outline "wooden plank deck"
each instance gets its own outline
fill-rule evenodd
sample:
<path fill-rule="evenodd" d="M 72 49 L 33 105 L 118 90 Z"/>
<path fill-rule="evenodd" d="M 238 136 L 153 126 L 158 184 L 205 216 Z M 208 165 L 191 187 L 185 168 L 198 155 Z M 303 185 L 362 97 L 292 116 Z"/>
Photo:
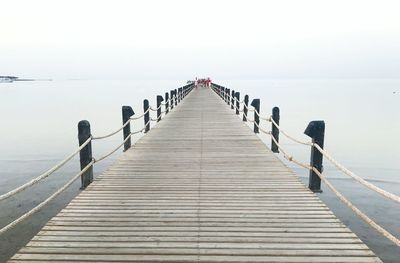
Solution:
<path fill-rule="evenodd" d="M 367 246 L 341 222 L 334 215 L 319 199 L 300 182 L 293 172 L 280 161 L 243 122 L 239 120 L 221 99 L 209 89 L 199 89 L 194 91 L 131 149 L 123 154 L 114 165 L 101 175 L 43 228 L 35 237 L 12 258 L 9 262 L 64 262 L 68 261 L 79 262 L 305 262 L 381 262 Z"/>

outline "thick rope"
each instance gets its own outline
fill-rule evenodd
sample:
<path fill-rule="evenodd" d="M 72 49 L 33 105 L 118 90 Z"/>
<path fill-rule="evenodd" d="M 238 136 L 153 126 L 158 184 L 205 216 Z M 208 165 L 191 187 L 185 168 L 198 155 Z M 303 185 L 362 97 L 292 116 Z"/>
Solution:
<path fill-rule="evenodd" d="M 60 168 L 82 150 L 87 144 L 91 142 L 92 138 L 90 137 L 75 151 L 68 156 L 63 160 L 54 166 L 50 169 L 39 176 L 33 179 L 21 186 L 4 194 L 0 196 L 0 201 L 1 201 L 10 197 L 16 194 L 33 185 L 44 179 L 52 174 Z"/>
<path fill-rule="evenodd" d="M 382 235 L 391 241 L 398 246 L 400 246 L 400 240 L 398 239 L 382 227 L 375 222 L 360 210 L 356 207 L 338 191 L 315 167 L 312 167 L 312 169 L 320 178 L 336 195 L 340 200 L 344 203 L 356 214 L 363 220 L 367 223 Z"/>
<path fill-rule="evenodd" d="M 77 179 L 83 175 L 89 168 L 93 166 L 94 162 L 94 160 L 92 160 L 88 165 L 72 178 L 63 186 L 49 197 L 29 211 L 18 218 L 4 227 L 0 229 L 0 235 L 4 233 L 10 229 L 14 227 L 19 223 L 26 219 L 38 211 L 43 207 L 53 200 L 56 197 L 60 194 L 67 188 Z"/>
<path fill-rule="evenodd" d="M 341 171 L 355 180 L 366 187 L 380 194 L 385 197 L 394 201 L 400 203 L 400 197 L 396 195 L 382 189 L 368 182 L 359 176 L 355 174 L 342 165 L 337 161 L 330 155 L 317 144 L 314 143 L 313 146 L 325 157 Z"/>
<path fill-rule="evenodd" d="M 314 146 L 315 144 L 311 142 L 307 142 L 299 140 L 291 136 L 280 127 L 273 119 L 274 118 L 270 118 L 270 120 L 275 127 L 283 134 L 288 138 L 293 141 L 300 144 L 308 146 Z"/>
<path fill-rule="evenodd" d="M 122 127 L 121 127 L 117 130 L 109 134 L 102 136 L 94 137 L 91 139 L 95 140 L 107 138 L 112 136 L 118 133 L 119 132 L 129 124 L 132 119 L 128 119 L 123 125 Z"/>
<path fill-rule="evenodd" d="M 150 106 L 142 115 L 135 117 L 131 117 L 130 120 L 136 120 L 141 118 L 145 116 L 143 115 L 146 115 L 150 110 Z"/>
<path fill-rule="evenodd" d="M 160 109 L 162 105 L 161 104 L 158 108 L 154 109 L 150 106 L 151 107 L 149 107 L 151 111 L 156 111 Z"/>
<path fill-rule="evenodd" d="M 344 203 L 358 216 L 365 222 L 369 224 L 372 227 L 379 233 L 391 241 L 398 246 L 400 246 L 400 240 L 398 239 L 390 233 L 375 222 L 360 210 L 356 207 L 337 190 L 316 168 L 309 165 L 301 162 L 295 159 L 285 151 L 281 145 L 277 141 L 271 133 L 269 133 L 272 139 L 283 154 L 286 159 L 298 165 L 307 169 L 315 172 L 320 178 L 335 194 L 340 200 Z"/>
<path fill-rule="evenodd" d="M 95 161 L 96 163 L 101 161 L 108 157 L 114 153 L 120 148 L 124 145 L 124 143 L 130 139 L 132 135 L 132 133 L 128 135 L 121 144 L 120 144 L 114 149 L 105 155 L 97 159 L 95 159 Z"/>
<path fill-rule="evenodd" d="M 274 126 L 278 128 L 278 130 L 288 138 L 293 141 L 303 145 L 312 146 L 313 146 L 325 157 L 335 166 L 341 171 L 355 180 L 366 187 L 380 194 L 385 197 L 394 201 L 400 203 L 400 197 L 374 185 L 373 184 L 368 182 L 345 167 L 337 161 L 317 144 L 311 142 L 307 142 L 301 141 L 291 136 L 287 133 L 271 118 L 270 119 Z"/>
<path fill-rule="evenodd" d="M 114 153 L 120 148 L 124 145 L 124 143 L 130 139 L 132 135 L 140 133 L 144 131 L 146 129 L 144 128 L 141 129 L 137 131 L 133 132 L 131 132 L 124 140 L 124 141 L 111 151 L 105 155 L 99 158 L 95 159 L 94 158 L 95 163 L 99 162 L 103 160 L 108 157 Z"/>

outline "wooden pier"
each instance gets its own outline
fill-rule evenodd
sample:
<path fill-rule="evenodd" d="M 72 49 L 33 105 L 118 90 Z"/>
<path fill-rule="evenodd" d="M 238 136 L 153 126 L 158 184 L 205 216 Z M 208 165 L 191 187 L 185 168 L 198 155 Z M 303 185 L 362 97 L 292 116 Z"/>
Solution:
<path fill-rule="evenodd" d="M 24 247 L 9 262 L 217 262 L 363 262 L 381 262 L 368 247 L 337 218 L 316 195 L 302 184 L 294 173 L 278 159 L 252 131 L 211 89 L 199 88 L 191 92 L 181 103 L 125 153 L 106 171 L 100 175 L 65 208 L 56 216 Z"/>

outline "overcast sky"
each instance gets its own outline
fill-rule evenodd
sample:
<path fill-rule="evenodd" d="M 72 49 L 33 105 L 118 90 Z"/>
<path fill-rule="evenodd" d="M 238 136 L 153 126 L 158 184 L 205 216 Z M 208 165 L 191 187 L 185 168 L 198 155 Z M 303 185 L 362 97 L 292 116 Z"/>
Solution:
<path fill-rule="evenodd" d="M 97 78 L 184 79 L 196 76 L 210 76 L 216 78 L 244 79 L 277 78 L 400 78 L 400 1 L 339 0 L 331 1 L 317 0 L 231 1 L 149 0 L 141 1 L 103 0 L 40 0 L 30 1 L 13 0 L 1 2 L 0 29 L 0 75 L 9 74 L 24 77 L 47 78 Z"/>

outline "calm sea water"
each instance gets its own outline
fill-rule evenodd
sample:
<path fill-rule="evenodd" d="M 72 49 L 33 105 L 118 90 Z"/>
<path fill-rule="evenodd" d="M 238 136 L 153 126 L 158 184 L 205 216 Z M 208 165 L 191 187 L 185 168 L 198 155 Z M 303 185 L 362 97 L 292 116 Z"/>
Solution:
<path fill-rule="evenodd" d="M 221 80 L 216 82 L 254 98 L 261 98 L 261 115 L 269 116 L 273 106 L 279 106 L 281 111 L 281 126 L 294 136 L 304 140 L 310 139 L 302 133 L 311 120 L 325 120 L 326 126 L 325 149 L 350 169 L 363 177 L 392 192 L 400 194 L 400 79 L 348 79 L 344 80 L 330 79 L 325 80 Z M 142 102 L 145 97 L 154 105 L 156 96 L 183 85 L 185 81 L 174 80 L 162 81 L 69 80 L 65 81 L 0 83 L 0 118 L 2 122 L 0 133 L 0 193 L 3 193 L 33 178 L 56 163 L 77 147 L 77 123 L 82 119 L 90 120 L 93 135 L 102 135 L 112 131 L 122 124 L 121 113 L 121 105 L 130 105 L 138 115 L 143 112 Z M 363 188 L 349 180 L 325 160 L 324 168 L 325 174 L 357 205 L 392 232 L 400 237 L 398 206 Z M 25 193 L 9 200 L 7 204 L 0 204 L 1 211 L 9 211 L 0 215 L 0 227 L 42 200 L 74 174 L 79 168 L 77 158 L 64 168 L 44 182 Z M 387 262 L 397 259 L 400 253 L 391 243 L 381 238 L 369 228 L 361 223 L 325 189 L 320 196 L 334 211 L 345 222 Z M 6 255 L 10 253 L 20 245 L 34 233 L 27 222 L 25 232 L 18 232 L 19 238 L 9 236 L 1 241 Z M 95 157 L 100 156 L 121 142 L 122 135 L 118 134 L 111 138 L 93 143 Z M 281 142 L 298 159 L 308 162 L 310 153 L 309 147 L 294 144 L 281 136 Z M 78 192 L 78 183 L 69 190 L 64 199 L 56 201 L 51 211 L 36 220 L 48 218 L 54 214 Z M 118 156 L 119 152 L 111 158 L 95 167 L 95 172 L 100 173 Z M 305 183 L 307 182 L 307 171 L 288 163 L 286 163 L 296 171 Z M 269 144 L 267 136 L 262 138 Z M 40 227 L 40 223 L 35 223 L 36 228 Z"/>

